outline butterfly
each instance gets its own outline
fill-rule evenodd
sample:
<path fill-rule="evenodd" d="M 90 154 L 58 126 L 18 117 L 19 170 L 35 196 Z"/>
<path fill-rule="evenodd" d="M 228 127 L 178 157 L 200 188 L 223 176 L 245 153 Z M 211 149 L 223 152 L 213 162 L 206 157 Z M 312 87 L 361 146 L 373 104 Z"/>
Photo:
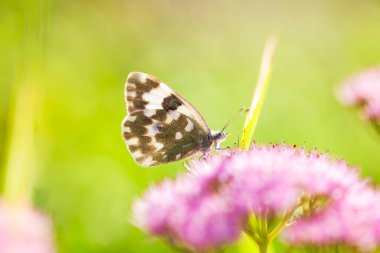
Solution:
<path fill-rule="evenodd" d="M 189 157 L 197 153 L 207 154 L 213 145 L 218 148 L 220 143 L 226 138 L 227 134 L 222 131 L 211 131 L 201 114 L 189 102 L 158 79 L 151 75 L 139 72 L 131 72 L 128 76 L 125 88 L 125 100 L 127 108 L 127 114 L 122 123 L 122 134 L 128 149 L 136 162 L 142 166 L 153 166 L 178 161 Z"/>

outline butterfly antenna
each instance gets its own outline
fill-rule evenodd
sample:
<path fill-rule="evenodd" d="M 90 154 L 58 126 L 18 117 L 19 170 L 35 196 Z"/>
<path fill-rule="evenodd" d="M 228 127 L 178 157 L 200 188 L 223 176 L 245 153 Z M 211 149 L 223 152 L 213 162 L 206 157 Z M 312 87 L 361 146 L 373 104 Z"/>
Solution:
<path fill-rule="evenodd" d="M 220 133 L 221 133 L 228 127 L 230 123 L 236 119 L 240 114 L 240 113 L 244 112 L 248 112 L 249 109 L 245 107 L 241 107 L 227 122 L 222 129 L 221 131 L 220 129 Z"/>

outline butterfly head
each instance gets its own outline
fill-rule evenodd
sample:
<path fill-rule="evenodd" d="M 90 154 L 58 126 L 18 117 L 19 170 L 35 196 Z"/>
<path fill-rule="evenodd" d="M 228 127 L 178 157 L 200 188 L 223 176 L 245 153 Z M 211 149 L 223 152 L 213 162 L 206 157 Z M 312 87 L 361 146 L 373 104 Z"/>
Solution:
<path fill-rule="evenodd" d="M 218 147 L 219 147 L 220 143 L 221 143 L 227 138 L 228 134 L 227 132 L 223 131 L 212 131 L 212 140 L 215 146 Z"/>

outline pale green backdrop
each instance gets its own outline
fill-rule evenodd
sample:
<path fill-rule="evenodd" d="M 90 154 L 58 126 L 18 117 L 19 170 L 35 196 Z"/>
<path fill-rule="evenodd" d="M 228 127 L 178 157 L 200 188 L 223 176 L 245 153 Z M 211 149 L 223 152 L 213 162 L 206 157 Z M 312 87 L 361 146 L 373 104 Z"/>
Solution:
<path fill-rule="evenodd" d="M 316 147 L 339 159 L 344 158 L 351 164 L 362 168 L 362 174 L 380 183 L 380 138 L 369 125 L 361 121 L 354 110 L 342 107 L 334 98 L 334 88 L 351 74 L 380 63 L 380 0 L 302 1 L 257 1 L 239 0 L 183 1 L 169 0 L 145 1 L 35 0 L 23 1 L 1 0 L 0 5 L 0 153 L 4 157 L 5 141 L 8 132 L 9 102 L 13 89 L 25 73 L 24 68 L 42 67 L 37 77 L 39 100 L 36 153 L 40 171 L 34 191 L 35 203 L 53 218 L 58 248 L 61 253 L 98 252 L 116 253 L 127 252 L 170 252 L 169 248 L 159 241 L 148 238 L 130 223 L 130 202 L 153 183 L 165 177 L 173 177 L 184 170 L 181 162 L 151 169 L 141 168 L 134 163 L 122 140 L 120 124 L 126 113 L 123 95 L 123 88 L 128 73 L 135 70 L 154 74 L 194 104 L 204 116 L 211 128 L 218 129 L 242 106 L 248 106 L 258 74 L 261 55 L 267 37 L 275 31 L 279 39 L 272 80 L 254 139 L 260 143 L 277 143 L 282 141 L 310 148 Z M 228 128 L 230 135 L 226 145 L 231 145 L 238 140 L 243 120 L 242 116 Z M 230 252 L 250 252 L 243 247 L 235 246 Z M 278 243 L 276 247 L 279 253 L 283 247 Z"/>

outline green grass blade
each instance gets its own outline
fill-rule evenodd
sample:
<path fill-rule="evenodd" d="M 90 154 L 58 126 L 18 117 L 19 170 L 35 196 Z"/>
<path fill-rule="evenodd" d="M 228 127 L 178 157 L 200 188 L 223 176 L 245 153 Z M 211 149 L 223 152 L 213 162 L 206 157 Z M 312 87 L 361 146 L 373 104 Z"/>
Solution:
<path fill-rule="evenodd" d="M 240 149 L 248 149 L 250 145 L 254 131 L 256 127 L 257 123 L 263 104 L 266 94 L 271 75 L 272 70 L 273 60 L 276 48 L 277 40 L 273 36 L 268 39 L 263 55 L 260 69 L 259 76 L 250 107 L 247 115 L 245 121 L 242 134 L 242 140 L 240 144 Z"/>

